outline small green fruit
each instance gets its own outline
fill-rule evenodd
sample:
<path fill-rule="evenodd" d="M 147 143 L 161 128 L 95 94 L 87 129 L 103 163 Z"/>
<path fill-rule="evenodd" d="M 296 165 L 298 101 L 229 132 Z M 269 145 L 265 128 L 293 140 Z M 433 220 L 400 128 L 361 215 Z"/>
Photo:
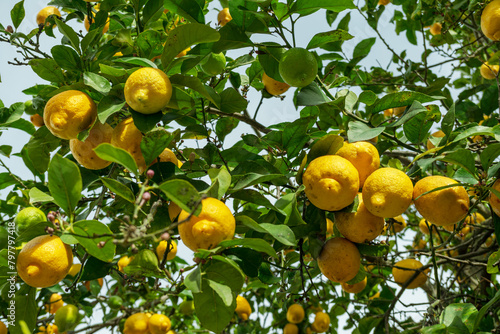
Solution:
<path fill-rule="evenodd" d="M 194 313 L 195 307 L 194 309 L 194 304 L 193 300 L 185 300 L 180 304 L 179 309 L 179 311 L 183 314 L 189 316 L 190 316 Z"/>
<path fill-rule="evenodd" d="M 16 231 L 18 235 L 22 234 L 23 232 L 37 224 L 43 222 L 48 221 L 43 211 L 35 207 L 27 207 L 19 212 L 14 220 Z"/>
<path fill-rule="evenodd" d="M 108 306 L 112 309 L 120 309 L 123 304 L 123 301 L 121 297 L 114 295 L 110 297 L 108 301 Z"/>
<path fill-rule="evenodd" d="M 317 61 L 314 55 L 306 49 L 300 48 L 292 48 L 283 54 L 280 60 L 279 69 L 280 74 L 284 81 L 291 86 L 296 87 L 304 87 L 310 84 L 316 77 L 318 69 Z"/>
<path fill-rule="evenodd" d="M 225 68 L 226 63 L 226 59 L 223 53 L 222 52 L 217 54 L 212 53 L 204 59 L 201 64 L 200 64 L 203 71 L 207 74 L 211 76 L 214 76 L 223 72 Z"/>
<path fill-rule="evenodd" d="M 60 308 L 56 313 L 54 318 L 54 322 L 60 332 L 65 332 L 68 330 L 72 330 L 79 323 L 80 317 L 78 308 L 74 305 L 69 304 Z"/>

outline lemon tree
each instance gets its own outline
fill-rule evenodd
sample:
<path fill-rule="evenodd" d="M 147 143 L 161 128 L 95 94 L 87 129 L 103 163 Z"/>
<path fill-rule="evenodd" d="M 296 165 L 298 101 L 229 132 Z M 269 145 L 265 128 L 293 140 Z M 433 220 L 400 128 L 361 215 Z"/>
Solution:
<path fill-rule="evenodd" d="M 499 77 L 500 1 L 308 0 L 143 0 L 60 0 L 35 2 L 4 0 L 0 26 L 0 46 L 16 51 L 15 59 L 6 53 L 1 62 L 0 126 L 0 333 L 117 332 L 128 334 L 221 333 L 495 333 L 500 327 L 500 250 L 500 150 Z M 35 74 L 36 80 L 18 80 L 26 73 Z M 19 92 L 8 85 L 14 81 L 23 85 Z M 10 318 L 9 306 L 15 305 L 15 319 Z"/>

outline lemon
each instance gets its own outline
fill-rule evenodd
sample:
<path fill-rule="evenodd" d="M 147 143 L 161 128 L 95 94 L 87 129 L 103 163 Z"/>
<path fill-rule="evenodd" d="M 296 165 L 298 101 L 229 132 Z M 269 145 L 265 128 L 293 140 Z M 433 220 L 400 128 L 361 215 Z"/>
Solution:
<path fill-rule="evenodd" d="M 361 256 L 357 247 L 347 239 L 339 237 L 335 237 L 328 240 L 323 247 L 317 261 L 319 267 L 323 275 L 333 282 L 348 282 L 356 276 L 359 270 L 361 262 Z"/>
<path fill-rule="evenodd" d="M 64 304 L 64 302 L 61 295 L 57 294 L 58 293 L 54 293 L 50 296 L 49 301 L 49 303 L 45 305 L 47 312 L 51 314 L 55 314 Z"/>
<path fill-rule="evenodd" d="M 475 212 L 467 216 L 464 222 L 469 225 L 475 225 L 480 224 L 485 221 L 485 217 L 480 213 L 479 212 Z"/>
<path fill-rule="evenodd" d="M 429 226 L 430 228 L 432 224 L 430 222 L 426 222 L 426 220 L 427 219 L 423 218 L 419 221 L 419 228 L 422 233 L 426 235 L 430 235 Z"/>
<path fill-rule="evenodd" d="M 304 87 L 310 84 L 316 77 L 318 69 L 318 64 L 314 55 L 306 49 L 300 48 L 291 48 L 282 55 L 279 64 L 279 72 L 284 81 L 291 86 L 296 87 Z"/>
<path fill-rule="evenodd" d="M 17 260 L 17 271 L 22 280 L 30 286 L 39 288 L 50 287 L 61 281 L 68 274 L 73 262 L 73 254 L 70 246 L 63 243 L 58 236 L 43 235 L 36 237 L 28 242 L 22 249 L 19 254 Z"/>
<path fill-rule="evenodd" d="M 329 237 L 332 235 L 333 235 L 333 225 L 334 225 L 333 221 L 327 218 L 326 221 L 326 236 Z"/>
<path fill-rule="evenodd" d="M 80 317 L 78 308 L 74 305 L 69 304 L 62 307 L 55 313 L 54 322 L 57 327 L 59 331 L 64 332 L 71 330 L 76 326 L 78 322 Z"/>
<path fill-rule="evenodd" d="M 406 220 L 401 216 L 403 215 L 398 215 L 398 216 L 391 218 L 393 219 L 397 222 L 393 222 L 392 227 L 393 234 L 394 233 L 398 233 L 405 229 L 407 225 Z"/>
<path fill-rule="evenodd" d="M 389 117 L 395 116 L 399 116 L 402 114 L 403 114 L 406 109 L 406 107 L 402 106 L 404 107 L 399 107 L 387 109 L 384 112 L 384 116 Z"/>
<path fill-rule="evenodd" d="M 429 30 L 432 35 L 440 35 L 442 30 L 442 24 L 438 22 L 436 22 L 431 25 Z"/>
<path fill-rule="evenodd" d="M 87 32 L 90 30 L 90 25 L 89 20 L 87 14 L 84 19 L 84 25 Z M 109 21 L 110 21 L 109 17 L 108 17 L 106 22 L 102 30 L 102 32 L 103 34 L 107 32 L 109 28 Z M 93 22 L 94 24 L 94 19 Z"/>
<path fill-rule="evenodd" d="M 299 304 L 293 304 L 288 308 L 286 316 L 288 322 L 295 324 L 302 322 L 305 316 L 305 312 L 303 307 Z"/>
<path fill-rule="evenodd" d="M 384 6 L 389 4 L 390 3 L 392 2 L 389 0 L 379 0 L 378 5 L 382 5 Z"/>
<path fill-rule="evenodd" d="M 500 66 L 498 65 L 491 65 L 487 63 L 483 63 L 480 68 L 480 73 L 482 77 L 489 80 L 495 80 L 499 72 Z"/>
<path fill-rule="evenodd" d="M 43 117 L 38 114 L 33 114 L 35 115 L 30 116 L 30 120 L 34 126 L 39 127 L 41 127 L 45 125 L 43 119 Z"/>
<path fill-rule="evenodd" d="M 494 0 L 487 5 L 483 10 L 481 17 L 481 29 L 484 35 L 490 39 L 494 41 L 500 40 L 500 0 Z"/>
<path fill-rule="evenodd" d="M 184 315 L 190 316 L 194 313 L 195 309 L 193 300 L 184 300 L 179 306 L 179 311 Z"/>
<path fill-rule="evenodd" d="M 171 327 L 171 322 L 169 318 L 165 315 L 163 314 L 153 314 L 149 319 L 149 332 L 152 334 L 166 334 Z"/>
<path fill-rule="evenodd" d="M 274 96 L 282 95 L 284 93 L 291 87 L 288 84 L 275 80 L 267 75 L 266 73 L 263 73 L 262 78 L 262 82 L 264 85 L 264 87 L 268 93 Z"/>
<path fill-rule="evenodd" d="M 123 268 L 124 268 L 129 265 L 132 260 L 133 260 L 133 256 L 131 257 L 126 256 L 122 256 L 117 263 L 118 267 L 120 272 L 123 272 Z"/>
<path fill-rule="evenodd" d="M 172 87 L 168 77 L 162 70 L 146 67 L 137 70 L 130 75 L 125 83 L 124 92 L 126 102 L 131 108 L 140 113 L 145 114 L 152 114 L 157 112 L 166 107 L 170 100 L 172 95 Z"/>
<path fill-rule="evenodd" d="M 71 139 L 69 143 L 72 154 L 75 159 L 79 164 L 88 169 L 97 170 L 102 169 L 110 165 L 111 161 L 104 160 L 98 157 L 94 150 L 98 146 L 103 143 L 110 143 L 113 131 L 112 127 L 106 123 L 103 124 L 97 121 L 89 133 L 89 136 L 83 141 L 76 139 Z"/>
<path fill-rule="evenodd" d="M 41 326 L 37 329 L 40 331 L 36 334 L 59 334 L 59 331 L 57 326 L 53 324 L 49 324 L 46 326 Z M 0 328 L 0 334 L 3 334 L 1 330 Z M 5 334 L 7 334 L 7 331 L 5 331 Z"/>
<path fill-rule="evenodd" d="M 423 239 L 419 239 L 418 241 L 413 243 L 413 248 L 418 249 L 425 249 L 427 244 L 427 243 L 428 242 Z"/>
<path fill-rule="evenodd" d="M 415 259 L 405 259 L 395 263 L 392 272 L 395 282 L 399 284 L 399 285 L 403 285 L 414 275 L 417 270 L 423 266 L 421 262 Z M 428 269 L 423 272 L 420 272 L 416 278 L 407 286 L 407 289 L 414 289 L 419 287 L 423 285 L 427 281 L 427 277 L 426 273 L 430 270 Z"/>
<path fill-rule="evenodd" d="M 182 210 L 178 205 L 173 202 L 170 202 L 169 206 L 168 204 L 168 211 L 169 217 L 172 223 L 176 219 Z"/>
<path fill-rule="evenodd" d="M 237 303 L 235 311 L 242 320 L 244 321 L 248 320 L 249 317 L 252 312 L 251 306 L 245 297 L 238 295 L 236 301 Z"/>
<path fill-rule="evenodd" d="M 76 139 L 79 133 L 89 128 L 95 122 L 97 115 L 97 108 L 94 102 L 86 93 L 75 90 L 67 90 L 56 95 L 49 99 L 45 107 L 43 117 L 44 123 L 53 135 L 62 139 Z"/>
<path fill-rule="evenodd" d="M 120 296 L 114 295 L 112 296 L 110 296 L 108 300 L 108 306 L 112 309 L 120 309 L 123 304 L 123 300 Z"/>
<path fill-rule="evenodd" d="M 492 209 L 497 216 L 500 216 L 500 199 L 492 192 L 490 192 L 489 199 L 489 204 L 491 205 Z M 500 192 L 500 179 L 497 179 L 493 185 L 492 188 L 498 192 Z"/>
<path fill-rule="evenodd" d="M 149 317 L 147 314 L 143 313 L 135 313 L 127 318 L 125 322 L 124 327 L 123 333 L 126 334 L 145 334 L 149 333 Z"/>
<path fill-rule="evenodd" d="M 114 129 L 112 133 L 111 140 L 111 144 L 116 147 L 121 148 L 127 151 L 131 154 L 135 161 L 141 173 L 145 171 L 146 165 L 144 157 L 141 150 L 140 145 L 143 135 L 137 128 L 134 123 L 132 118 L 129 117 L 118 124 Z"/>
<path fill-rule="evenodd" d="M 346 143 L 335 153 L 338 155 L 350 161 L 357 170 L 359 175 L 359 187 L 362 188 L 367 177 L 376 170 L 380 167 L 380 159 L 379 154 L 377 150 L 374 145 L 368 142 L 361 141 L 357 142 L 351 143 Z"/>
<path fill-rule="evenodd" d="M 223 8 L 218 14 L 217 18 L 219 26 L 225 26 L 228 22 L 232 20 L 232 16 L 230 15 L 229 8 Z"/>
<path fill-rule="evenodd" d="M 188 212 L 182 210 L 178 218 L 179 221 L 186 221 L 178 226 L 179 233 L 182 240 L 187 247 L 194 251 L 201 249 L 210 249 L 216 246 L 222 241 L 232 239 L 235 232 L 235 219 L 228 207 L 222 202 L 214 198 L 209 197 L 202 200 L 202 210 L 198 216 L 192 215 Z"/>
<path fill-rule="evenodd" d="M 366 180 L 362 191 L 363 201 L 365 206 L 373 215 L 386 218 L 394 217 L 403 214 L 411 203 L 412 199 L 413 185 L 411 179 L 403 172 L 397 169 L 396 168 L 381 168 L 372 173 Z"/>
<path fill-rule="evenodd" d="M 450 178 L 436 175 L 423 178 L 416 183 L 413 193 L 414 203 L 418 212 L 429 222 L 439 226 L 445 226 L 454 224 L 466 217 L 469 207 L 469 198 L 467 192 L 464 187 L 460 186 L 451 187 L 435 191 L 431 190 L 441 187 L 458 183 Z M 432 191 L 426 195 L 421 194 Z"/>
<path fill-rule="evenodd" d="M 283 334 L 299 334 L 299 330 L 298 326 L 292 323 L 287 323 L 289 324 L 286 324 L 283 330 Z"/>
<path fill-rule="evenodd" d="M 78 263 L 79 264 L 73 264 L 70 269 L 68 273 L 68 275 L 74 277 L 80 272 L 81 268 L 82 265 Z"/>
<path fill-rule="evenodd" d="M 55 15 L 59 17 L 61 17 L 61 13 L 60 12 L 56 7 L 52 6 L 47 6 L 40 10 L 37 15 L 36 18 L 37 25 L 44 24 L 47 17 L 51 15 Z"/>
<path fill-rule="evenodd" d="M 7 334 L 8 332 L 7 327 L 3 321 L 0 321 L 0 334 Z"/>
<path fill-rule="evenodd" d="M 325 155 L 312 160 L 302 178 L 305 188 L 305 193 L 311 203 L 322 210 L 337 211 L 344 208 L 352 203 L 359 189 L 359 177 L 356 168 L 346 159 L 336 155 Z"/>
<path fill-rule="evenodd" d="M 159 162 L 171 162 L 175 165 L 178 166 L 179 164 L 179 162 L 176 156 L 170 149 L 166 148 L 165 148 L 159 156 L 158 159 Z"/>
<path fill-rule="evenodd" d="M 201 68 L 207 75 L 214 76 L 219 74 L 223 72 L 225 68 L 226 64 L 226 59 L 223 53 L 219 53 L 211 53 L 206 57 L 204 59 L 200 64 Z"/>
<path fill-rule="evenodd" d="M 431 134 L 431 136 L 437 138 L 441 138 L 445 136 L 444 132 L 440 130 L 437 131 Z M 429 150 L 435 148 L 435 145 L 428 139 L 426 144 L 427 150 Z"/>
<path fill-rule="evenodd" d="M 160 262 L 163 260 L 164 254 L 167 248 L 169 241 L 162 240 L 159 244 L 156 249 L 156 253 Z M 167 255 L 167 260 L 173 260 L 175 257 L 177 253 L 177 245 L 175 241 L 174 240 L 170 240 L 170 246 L 169 251 Z"/>
<path fill-rule="evenodd" d="M 339 212 L 335 213 L 335 224 L 340 233 L 347 239 L 353 242 L 360 243 L 368 242 L 373 240 L 383 232 L 385 222 L 383 218 L 375 216 L 368 211 L 363 203 L 361 194 L 358 194 L 359 204 L 356 212 Z"/>
<path fill-rule="evenodd" d="M 176 58 L 178 58 L 182 57 L 186 55 L 189 50 L 190 52 L 191 48 L 189 47 L 185 49 L 176 55 Z"/>
<path fill-rule="evenodd" d="M 367 284 L 367 280 L 366 276 L 363 280 L 357 283 L 351 284 L 345 283 L 341 283 L 341 286 L 344 291 L 348 293 L 352 293 L 356 294 L 361 292 L 362 291 L 363 291 Z"/>
<path fill-rule="evenodd" d="M 35 207 L 27 207 L 20 211 L 16 216 L 14 220 L 16 232 L 19 235 L 39 223 L 47 221 L 47 219 L 43 211 Z"/>
<path fill-rule="evenodd" d="M 314 332 L 321 333 L 327 332 L 328 329 L 330 325 L 330 318 L 328 314 L 324 312 L 319 312 L 315 314 L 315 318 L 313 323 L 312 323 L 311 327 Z"/>

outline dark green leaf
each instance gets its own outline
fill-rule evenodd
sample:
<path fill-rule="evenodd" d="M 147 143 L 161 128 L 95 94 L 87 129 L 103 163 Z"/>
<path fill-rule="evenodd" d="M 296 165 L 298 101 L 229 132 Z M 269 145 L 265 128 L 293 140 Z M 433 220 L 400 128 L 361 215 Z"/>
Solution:
<path fill-rule="evenodd" d="M 304 145 L 309 141 L 309 136 L 307 133 L 312 121 L 313 123 L 316 118 L 308 117 L 300 118 L 291 123 L 287 124 L 283 131 L 282 141 L 283 143 L 283 147 L 287 152 L 287 157 L 291 159 L 297 156 L 299 152 L 303 149 Z"/>
<path fill-rule="evenodd" d="M 369 140 L 376 137 L 382 133 L 386 129 L 383 127 L 371 128 L 367 125 L 361 122 L 357 121 L 349 121 L 349 126 L 347 134 L 350 142 L 363 141 Z"/>
<path fill-rule="evenodd" d="M 229 249 L 225 249 L 223 253 L 236 262 L 242 270 L 244 274 L 250 277 L 257 277 L 259 268 L 263 260 L 263 255 L 260 253 L 251 249 L 245 248 L 233 248 Z"/>
<path fill-rule="evenodd" d="M 67 46 L 63 45 L 56 45 L 51 49 L 51 53 L 54 59 L 58 65 L 62 68 L 66 70 L 73 71 L 81 71 L 81 61 L 79 55 L 71 48 Z"/>
<path fill-rule="evenodd" d="M 53 82 L 59 83 L 64 82 L 65 78 L 63 73 L 61 69 L 54 59 L 33 59 L 29 61 L 29 64 L 35 73 L 41 78 L 48 81 Z"/>
<path fill-rule="evenodd" d="M 15 323 L 13 325 L 9 325 L 9 333 L 14 334 L 24 334 L 31 333 L 35 330 L 38 311 L 36 299 L 36 288 L 31 287 L 27 285 L 21 285 L 21 287 L 15 294 L 14 304 L 15 306 L 15 312 L 14 310 L 15 317 L 11 320 Z"/>
<path fill-rule="evenodd" d="M 112 269 L 114 265 L 108 262 L 102 261 L 92 256 L 90 256 L 88 260 L 84 263 L 83 271 L 80 278 L 80 281 L 86 281 L 95 280 L 99 278 L 105 277 Z"/>
<path fill-rule="evenodd" d="M 353 66 L 355 65 L 369 54 L 373 45 L 375 44 L 376 38 L 372 37 L 373 38 L 368 38 L 361 41 L 355 46 L 353 53 L 353 57 L 351 61 L 350 60 L 349 65 Z"/>
<path fill-rule="evenodd" d="M 317 82 L 313 82 L 300 90 L 296 97 L 298 106 L 310 106 L 319 105 L 325 103 L 332 102 L 323 92 L 316 83 Z"/>
<path fill-rule="evenodd" d="M 144 67 L 148 67 L 157 68 L 156 64 L 150 60 L 145 58 L 135 57 L 119 57 L 115 59 L 114 58 L 114 62 L 119 62 L 136 65 Z"/>
<path fill-rule="evenodd" d="M 103 143 L 94 149 L 94 152 L 102 159 L 120 164 L 136 175 L 138 175 L 138 168 L 136 163 L 134 159 L 130 154 L 130 153 L 122 149 L 115 147 L 107 143 Z"/>
<path fill-rule="evenodd" d="M 319 33 L 314 36 L 309 42 L 306 49 L 313 49 L 319 47 L 332 42 L 350 40 L 355 36 L 350 35 L 348 32 L 341 29 L 337 29 L 332 31 Z"/>
<path fill-rule="evenodd" d="M 219 200 L 225 195 L 231 184 L 231 175 L 224 166 L 216 169 L 214 168 L 208 170 L 208 174 L 212 182 L 212 185 L 206 192 L 209 197 L 213 197 L 219 199 Z"/>
<path fill-rule="evenodd" d="M 69 216 L 73 214 L 75 208 L 77 207 L 78 203 L 82 196 L 82 181 L 79 168 L 74 162 L 64 158 L 56 153 L 50 162 L 48 170 L 48 185 L 50 192 L 54 199 L 54 202 L 62 208 Z"/>
<path fill-rule="evenodd" d="M 170 1 L 165 1 L 165 8 L 170 10 L 185 18 L 189 21 L 193 23 L 198 23 L 205 24 L 205 19 L 203 11 L 203 6 L 200 6 L 199 2 L 195 0 L 174 0 Z"/>
<path fill-rule="evenodd" d="M 135 198 L 133 193 L 131 189 L 125 185 L 118 181 L 114 179 L 103 177 L 102 176 L 101 180 L 106 187 L 108 188 L 117 195 L 123 198 L 128 201 L 128 202 L 133 203 L 135 202 Z"/>
<path fill-rule="evenodd" d="M 85 220 L 74 223 L 72 231 L 67 229 L 64 233 L 70 235 L 76 239 L 80 245 L 84 247 L 88 254 L 93 256 L 98 259 L 105 262 L 111 262 L 115 254 L 116 246 L 113 242 L 114 238 L 109 227 L 104 224 L 94 220 Z M 98 244 L 104 241 L 104 246 L 99 248 Z"/>
<path fill-rule="evenodd" d="M 104 95 L 107 95 L 111 89 L 111 83 L 105 78 L 104 77 L 92 72 L 85 72 L 84 71 L 83 76 L 84 83 L 94 89 L 98 92 Z"/>
<path fill-rule="evenodd" d="M 419 113 L 403 125 L 404 134 L 405 134 L 409 141 L 415 144 L 421 143 L 427 135 L 433 124 L 431 120 L 427 119 L 426 113 Z"/>
<path fill-rule="evenodd" d="M 220 95 L 221 99 L 220 106 L 220 111 L 227 113 L 233 113 L 242 111 L 246 109 L 248 102 L 245 98 L 238 93 L 234 88 L 226 88 Z"/>
<path fill-rule="evenodd" d="M 175 74 L 169 78 L 172 84 L 173 85 L 177 85 L 190 88 L 194 90 L 213 103 L 217 106 L 219 106 L 219 102 L 216 102 L 207 90 L 206 86 L 204 86 L 202 82 L 198 78 L 191 76 L 183 75 L 179 74 Z"/>
<path fill-rule="evenodd" d="M 159 187 L 168 197 L 171 200 L 176 203 L 179 207 L 187 212 L 191 213 L 196 216 L 201 212 L 202 206 L 201 201 L 201 197 L 196 189 L 193 185 L 187 181 L 179 179 L 163 182 Z"/>
<path fill-rule="evenodd" d="M 15 4 L 10 13 L 11 19 L 14 26 L 17 29 L 23 20 L 25 16 L 24 4 L 24 0 L 21 1 Z"/>
<path fill-rule="evenodd" d="M 452 105 L 446 114 L 443 118 L 441 125 L 441 129 L 445 134 L 445 136 L 447 136 L 452 132 L 455 122 L 455 104 L 452 104 Z"/>
<path fill-rule="evenodd" d="M 133 120 L 135 125 L 140 131 L 145 133 L 151 131 L 161 119 L 162 119 L 163 115 L 161 112 L 157 112 L 153 114 L 146 114 L 140 113 L 132 109 L 130 109 Z"/>
<path fill-rule="evenodd" d="M 301 13 L 307 10 L 316 10 L 323 9 L 330 10 L 336 12 L 340 12 L 347 9 L 352 9 L 356 8 L 352 0 L 337 0 L 333 1 L 329 0 L 297 0 L 293 5 L 291 9 L 291 13 Z"/>
<path fill-rule="evenodd" d="M 441 315 L 441 323 L 442 323 L 455 333 L 473 333 L 474 323 L 477 316 L 478 312 L 476 308 L 473 304 L 468 304 L 457 303 L 455 304 L 451 304 L 447 306 Z"/>
<path fill-rule="evenodd" d="M 272 257 L 277 257 L 276 252 L 265 240 L 252 238 L 246 238 L 242 239 L 236 239 L 223 241 L 218 245 L 219 247 L 228 248 L 235 246 L 240 246 L 252 249 L 256 251 L 265 253 Z"/>
<path fill-rule="evenodd" d="M 480 155 L 480 160 L 484 170 L 487 171 L 494 161 L 500 154 L 500 144 L 498 143 L 494 143 L 487 146 Z"/>
<path fill-rule="evenodd" d="M 159 54 L 163 51 L 163 46 L 161 42 L 161 35 L 158 31 L 152 30 L 146 30 L 137 37 L 136 44 L 139 49 L 140 53 L 139 53 L 141 57 L 145 58 L 150 59 Z M 156 1 L 158 0 L 151 0 Z"/>
<path fill-rule="evenodd" d="M 295 236 L 292 230 L 286 225 L 276 225 L 265 223 L 259 224 L 252 219 L 246 216 L 235 216 L 236 220 L 238 224 L 241 224 L 249 228 L 258 232 L 263 233 L 269 234 L 277 240 L 283 244 L 289 246 L 296 246 L 296 241 Z"/>
<path fill-rule="evenodd" d="M 103 97 L 98 104 L 97 108 L 98 116 L 99 121 L 104 124 L 109 116 L 120 111 L 124 106 L 126 102 L 115 97 L 110 95 Z"/>
<path fill-rule="evenodd" d="M 172 134 L 167 131 L 163 128 L 159 128 L 145 134 L 142 139 L 140 146 L 147 165 L 150 165 L 164 150 L 169 145 L 173 138 Z"/>
<path fill-rule="evenodd" d="M 197 266 L 187 275 L 184 281 L 184 283 L 187 289 L 191 290 L 193 294 L 202 292 L 201 287 L 202 289 L 202 280 L 201 267 Z"/>
<path fill-rule="evenodd" d="M 143 20 L 142 22 L 145 26 L 153 17 L 157 17 L 158 13 L 159 12 L 163 12 L 163 5 L 164 1 L 162 0 L 149 0 L 144 7 L 143 14 Z"/>
<path fill-rule="evenodd" d="M 363 91 L 359 96 L 359 101 L 366 104 L 366 105 L 370 106 L 378 99 L 377 95 L 373 92 L 369 90 L 365 90 L 367 91 Z"/>
<path fill-rule="evenodd" d="M 63 35 L 67 37 L 73 47 L 78 53 L 79 54 L 81 54 L 80 47 L 79 43 L 80 43 L 78 36 L 74 30 L 68 25 L 62 21 L 56 18 L 55 21 L 59 30 Z"/>
<path fill-rule="evenodd" d="M 466 149 L 458 149 L 447 155 L 443 158 L 440 158 L 440 160 L 452 163 L 460 166 L 467 170 L 471 175 L 476 175 L 476 170 L 475 165 L 474 156 L 470 150 Z"/>
<path fill-rule="evenodd" d="M 12 146 L 6 145 L 0 145 L 0 154 L 5 156 L 9 158 L 12 151 Z"/>
<path fill-rule="evenodd" d="M 27 242 L 38 236 L 45 235 L 47 234 L 47 227 L 49 227 L 53 228 L 55 226 L 50 222 L 41 222 L 34 225 L 30 226 L 30 228 L 24 231 L 16 238 L 16 242 L 19 243 Z"/>
<path fill-rule="evenodd" d="M 444 99 L 444 97 L 429 96 L 418 92 L 407 91 L 405 92 L 400 92 L 388 94 L 384 96 L 377 101 L 371 106 L 366 109 L 373 113 L 391 108 L 407 106 L 412 105 L 413 101 L 417 101 L 421 103 L 425 103 L 434 101 Z"/>

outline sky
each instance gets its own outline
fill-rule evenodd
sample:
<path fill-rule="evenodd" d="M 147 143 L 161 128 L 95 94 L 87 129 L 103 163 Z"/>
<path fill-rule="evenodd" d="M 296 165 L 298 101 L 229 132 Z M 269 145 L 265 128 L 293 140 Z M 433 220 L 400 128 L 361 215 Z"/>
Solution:
<path fill-rule="evenodd" d="M 0 43 L 0 98 L 7 107 L 16 102 L 24 102 L 30 98 L 21 91 L 37 83 L 41 84 L 46 83 L 41 79 L 27 66 L 14 66 L 7 63 L 15 58 L 20 56 L 13 47 L 6 43 Z M 285 101 L 275 98 L 265 102 L 258 115 L 257 120 L 266 125 L 289 121 L 293 121 L 299 117 L 299 112 L 292 104 L 293 88 L 285 94 Z M 422 51 L 422 37 L 418 36 L 419 45 L 415 46 L 408 43 L 405 36 L 396 36 L 393 26 L 390 22 L 395 6 L 389 5 L 380 20 L 379 29 L 397 53 L 407 50 L 407 55 L 413 55 L 414 60 L 418 62 Z M 340 18 L 344 16 L 346 12 L 341 13 L 331 28 L 327 25 L 324 10 L 297 21 L 297 46 L 304 48 L 315 33 L 333 30 Z M 355 46 L 362 40 L 376 35 L 373 30 L 356 11 L 351 11 L 352 17 L 349 32 L 355 38 L 344 43 L 343 51 L 346 56 L 350 57 Z M 378 39 L 370 54 L 361 64 L 366 67 L 375 66 L 385 67 L 389 65 L 392 54 Z M 28 0 L 25 4 L 26 17 L 18 29 L 22 33 L 27 33 L 36 27 L 35 17 L 39 10 L 47 5 L 48 1 L 40 0 Z M 15 129 L 9 129 L 0 135 L 0 145 L 13 145 L 13 153 L 18 153 L 30 138 L 26 133 Z M 20 158 L 13 156 L 9 159 L 1 158 L 13 172 L 23 178 L 29 178 L 33 177 Z M 17 1 L 11 0 L 2 0 L 0 6 L 0 22 L 5 26 L 11 24 L 10 10 Z M 241 135 L 253 132 L 248 126 L 242 125 L 226 138 L 226 148 L 239 139 Z M 405 292 L 403 299 L 404 303 L 426 301 L 425 295 L 419 290 Z M 249 104 L 248 111 L 252 116 L 260 100 L 260 92 L 251 89 L 248 95 Z M 44 51 L 49 52 L 51 47 L 60 41 L 61 34 L 56 31 L 56 39 L 43 35 L 40 42 Z M 211 27 L 215 27 L 217 12 L 221 7 L 215 0 L 211 6 L 207 22 L 212 21 Z M 192 263 L 192 252 L 180 242 L 178 256 Z M 281 41 L 266 35 L 255 35 L 254 41 Z M 77 29 L 84 30 L 83 23 L 77 22 L 73 20 L 71 25 Z M 235 57 L 244 53 L 240 51 L 229 51 L 228 56 Z M 10 188 L 0 192 L 0 198 L 5 198 Z M 430 63 L 437 59 L 433 54 Z M 449 71 L 451 67 L 446 67 L 441 70 Z M 345 317 L 341 317 L 340 321 L 345 323 Z M 342 331 L 338 333 L 347 333 L 351 331 Z M 29 115 L 24 117 L 29 120 Z M 336 91 L 332 90 L 334 96 Z"/>

